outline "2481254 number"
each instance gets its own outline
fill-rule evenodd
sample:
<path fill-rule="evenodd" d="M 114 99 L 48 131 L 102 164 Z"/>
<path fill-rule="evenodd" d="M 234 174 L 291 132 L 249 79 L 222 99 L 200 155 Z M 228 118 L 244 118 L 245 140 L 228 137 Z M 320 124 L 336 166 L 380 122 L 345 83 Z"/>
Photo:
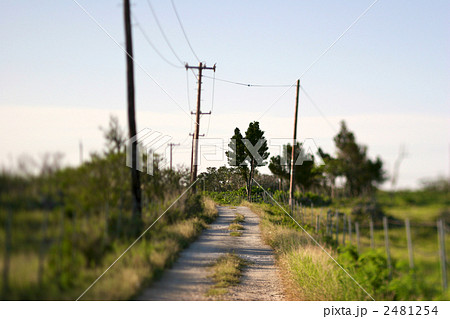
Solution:
<path fill-rule="evenodd" d="M 431 309 L 430 310 L 430 306 L 420 306 L 416 305 L 418 306 L 393 306 L 395 307 L 384 306 L 385 310 L 384 315 L 396 315 L 421 316 L 434 315 L 432 314 L 437 315 L 438 311 L 437 306 L 435 306 Z"/>

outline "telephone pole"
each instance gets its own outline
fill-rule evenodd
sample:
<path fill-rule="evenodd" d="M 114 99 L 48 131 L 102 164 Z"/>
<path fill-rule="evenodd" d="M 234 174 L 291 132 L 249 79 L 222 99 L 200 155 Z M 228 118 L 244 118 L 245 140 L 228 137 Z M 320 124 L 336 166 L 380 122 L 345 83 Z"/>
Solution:
<path fill-rule="evenodd" d="M 172 150 L 174 146 L 178 146 L 181 144 L 177 143 L 179 144 L 171 143 L 169 143 L 168 145 L 170 148 L 170 169 L 172 172 Z"/>
<path fill-rule="evenodd" d="M 197 104 L 196 113 L 190 113 L 196 115 L 195 126 L 195 131 L 193 137 L 192 151 L 191 160 L 191 183 L 195 182 L 197 177 L 198 161 L 198 141 L 200 134 L 199 135 L 200 127 L 200 114 L 211 114 L 211 112 L 206 113 L 202 113 L 200 109 L 201 109 L 201 96 L 202 74 L 202 70 L 213 70 L 215 73 L 216 66 L 208 67 L 201 62 L 200 61 L 199 66 L 190 66 L 187 64 L 185 65 L 186 69 L 198 69 L 198 81 Z M 195 185 L 192 190 L 195 192 Z"/>
<path fill-rule="evenodd" d="M 300 80 L 297 80 L 296 97 L 295 107 L 294 126 L 293 140 L 291 158 L 290 180 L 289 199 L 289 204 L 291 208 L 291 211 L 293 211 L 294 203 L 293 197 L 294 193 L 294 178 L 295 156 L 295 151 L 297 132 L 297 124 L 298 110 L 299 98 Z"/>
<path fill-rule="evenodd" d="M 124 0 L 124 19 L 126 43 L 126 58 L 127 80 L 127 93 L 129 137 L 132 138 L 136 135 L 135 104 L 134 85 L 134 67 L 132 43 L 132 36 L 131 19 L 130 4 L 130 0 Z M 134 228 L 133 231 L 137 234 L 139 231 L 141 220 L 141 213 L 142 209 L 141 204 L 141 192 L 139 172 L 137 170 L 137 142 L 132 144 L 131 179 L 132 203 L 132 212 Z"/>

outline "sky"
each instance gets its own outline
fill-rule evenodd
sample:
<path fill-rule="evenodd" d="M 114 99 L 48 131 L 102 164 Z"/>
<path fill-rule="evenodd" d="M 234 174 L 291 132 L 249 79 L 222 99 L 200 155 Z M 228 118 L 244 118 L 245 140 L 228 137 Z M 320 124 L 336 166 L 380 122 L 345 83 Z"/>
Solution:
<path fill-rule="evenodd" d="M 338 132 L 340 120 L 345 120 L 361 144 L 367 145 L 371 157 L 381 156 L 390 175 L 402 144 L 408 154 L 400 168 L 398 188 L 417 188 L 421 179 L 450 175 L 450 90 L 450 3 L 446 1 L 377 1 L 327 52 L 323 54 L 374 1 L 174 1 L 191 45 L 197 56 L 209 66 L 217 63 L 216 78 L 246 83 L 292 85 L 300 76 L 302 86 L 312 100 L 300 91 L 298 139 L 311 138 L 328 153 L 335 153 L 332 137 Z M 106 127 L 110 113 L 118 116 L 122 125 L 126 124 L 126 83 L 123 20 L 121 1 L 96 0 L 24 1 L 3 0 L 0 4 L 0 124 L 0 166 L 12 167 L 23 153 L 38 158 L 47 152 L 64 152 L 66 165 L 79 165 L 79 143 L 82 142 L 85 155 L 105 147 L 99 126 Z M 149 128 L 172 137 L 172 142 L 183 144 L 173 150 L 176 165 L 189 165 L 192 119 L 189 114 L 196 104 L 196 77 L 184 69 L 183 64 L 197 65 L 198 61 L 184 37 L 170 0 L 154 0 L 150 2 L 166 37 L 175 52 L 175 56 L 166 42 L 146 0 L 135 0 L 132 5 L 138 130 Z M 245 87 L 204 78 L 202 94 L 202 111 L 213 113 L 202 117 L 201 129 L 205 142 L 230 138 L 236 126 L 245 131 L 250 121 L 258 120 L 268 139 L 292 139 L 295 89 L 286 87 Z M 200 170 L 225 163 L 225 159 L 214 161 L 202 160 Z M 165 62 L 153 49 L 146 37 L 169 63 Z M 214 77 L 213 71 L 205 71 L 205 75 Z M 391 187 L 388 181 L 383 187 Z"/>

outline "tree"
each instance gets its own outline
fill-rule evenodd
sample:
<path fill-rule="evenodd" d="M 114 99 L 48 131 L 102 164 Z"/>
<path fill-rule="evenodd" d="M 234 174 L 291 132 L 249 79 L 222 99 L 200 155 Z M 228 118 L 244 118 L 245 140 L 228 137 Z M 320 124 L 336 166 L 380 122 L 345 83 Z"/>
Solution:
<path fill-rule="evenodd" d="M 104 128 L 100 127 L 100 129 L 103 133 L 103 135 L 106 141 L 107 153 L 114 153 L 119 154 L 122 150 L 126 140 L 124 136 L 124 132 L 120 126 L 118 118 L 116 116 L 110 115 L 109 124 L 108 128 Z"/>
<path fill-rule="evenodd" d="M 332 199 L 335 197 L 336 187 L 336 179 L 342 175 L 342 169 L 339 160 L 333 157 L 329 154 L 324 152 L 320 147 L 319 149 L 319 153 L 323 160 L 325 165 L 320 168 L 324 177 L 325 177 L 324 185 L 323 185 L 326 190 L 327 186 L 327 181 L 331 190 L 330 195 Z"/>
<path fill-rule="evenodd" d="M 315 185 L 321 175 L 320 171 L 315 169 L 313 157 L 311 161 L 304 160 L 302 164 L 295 167 L 294 174 L 294 184 L 301 188 L 304 191 Z M 291 158 L 292 148 L 291 144 L 283 145 L 283 154 L 271 157 L 269 167 L 270 171 L 275 175 L 285 180 L 289 180 L 291 167 Z M 303 158 L 307 158 L 302 147 L 302 144 L 297 142 L 295 149 L 294 158 L 296 162 L 300 156 Z"/>
<path fill-rule="evenodd" d="M 259 122 L 255 121 L 250 123 L 244 138 L 238 128 L 236 128 L 229 144 L 230 150 L 226 152 L 228 160 L 228 165 L 238 167 L 239 172 L 246 182 L 247 196 L 249 201 L 251 198 L 251 190 L 255 173 L 257 167 L 266 165 L 265 160 L 269 157 L 267 142 L 266 138 L 264 136 L 264 131 L 261 130 L 259 126 Z"/>
<path fill-rule="evenodd" d="M 225 166 L 222 166 L 218 168 L 212 167 L 208 167 L 206 172 L 204 172 L 199 175 L 199 179 L 202 179 L 204 184 L 204 189 L 208 191 L 218 192 L 222 192 L 234 190 L 239 188 L 245 185 L 245 182 L 239 172 L 239 168 L 233 167 L 229 168 Z"/>
<path fill-rule="evenodd" d="M 355 135 L 348 130 L 344 121 L 342 121 L 340 131 L 334 138 L 335 145 L 338 150 L 337 155 L 337 159 L 343 175 L 346 179 L 346 187 L 351 196 L 359 196 L 365 193 L 368 194 L 373 192 L 375 185 L 384 181 L 385 179 L 385 173 L 383 170 L 383 164 L 380 158 L 377 158 L 373 161 L 367 158 L 367 146 L 357 145 Z"/>

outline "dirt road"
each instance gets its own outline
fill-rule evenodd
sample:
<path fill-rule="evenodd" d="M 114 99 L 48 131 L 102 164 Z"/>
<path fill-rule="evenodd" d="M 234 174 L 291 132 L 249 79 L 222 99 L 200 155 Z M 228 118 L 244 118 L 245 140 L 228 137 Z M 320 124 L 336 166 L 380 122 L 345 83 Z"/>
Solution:
<path fill-rule="evenodd" d="M 259 218 L 248 207 L 238 207 L 234 209 L 227 207 L 219 207 L 219 217 L 202 234 L 199 239 L 181 253 L 177 261 L 171 269 L 166 270 L 161 279 L 156 282 L 142 293 L 138 300 L 210 300 L 205 294 L 212 285 L 212 281 L 209 277 L 208 266 L 222 254 L 233 251 L 251 263 L 245 269 L 239 285 L 230 288 L 229 293 L 221 298 L 227 300 L 283 300 L 283 294 L 281 282 L 275 263 L 273 250 L 262 242 L 259 226 Z M 239 237 L 233 237 L 229 235 L 228 227 L 235 217 L 236 212 L 245 216 L 243 235 Z"/>

